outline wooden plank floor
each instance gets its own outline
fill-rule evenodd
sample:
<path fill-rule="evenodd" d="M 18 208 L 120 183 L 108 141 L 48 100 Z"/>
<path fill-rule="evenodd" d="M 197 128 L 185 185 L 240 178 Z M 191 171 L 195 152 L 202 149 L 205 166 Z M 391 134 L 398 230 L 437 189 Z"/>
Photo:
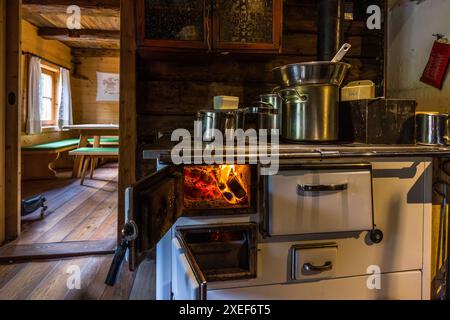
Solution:
<path fill-rule="evenodd" d="M 133 273 L 129 272 L 127 266 L 123 265 L 120 280 L 115 287 L 106 286 L 104 283 L 113 255 L 106 256 L 98 256 L 50 261 L 44 261 L 10 265 L 0 265 L 0 300 L 73 300 L 124 300 L 129 299 L 133 283 Z M 71 283 L 71 273 L 74 267 L 80 269 L 80 289 L 68 287 L 67 282 Z"/>
<path fill-rule="evenodd" d="M 47 181 L 26 182 L 23 186 L 23 199 L 38 194 L 44 194 L 47 199 L 48 210 L 46 219 L 40 220 L 38 212 L 23 219 L 21 237 L 12 243 L 19 244 L 44 243 L 70 241 L 101 240 L 115 238 L 117 230 L 117 204 L 118 196 L 117 191 L 118 169 L 117 164 L 108 164 L 96 170 L 94 180 L 86 179 L 84 187 L 80 185 L 79 180 Z"/>
<path fill-rule="evenodd" d="M 117 230 L 117 185 L 118 171 L 117 164 L 110 164 L 96 170 L 94 180 L 87 179 L 84 186 L 80 186 L 78 180 L 55 181 L 26 183 L 23 187 L 23 195 L 27 197 L 42 193 L 46 196 L 50 214 L 43 220 L 38 220 L 39 214 L 28 217 L 23 221 L 23 231 L 21 237 L 10 244 L 24 244 L 115 239 Z M 133 275 L 125 265 L 122 269 L 121 280 L 116 287 L 109 287 L 103 284 L 112 259 L 112 255 L 106 255 L 48 261 L 33 262 L 7 265 L 0 265 L 0 299 L 109 299 L 129 299 L 133 282 Z M 68 270 L 74 266 L 78 266 L 81 273 L 81 289 L 69 289 L 66 284 L 69 277 Z"/>

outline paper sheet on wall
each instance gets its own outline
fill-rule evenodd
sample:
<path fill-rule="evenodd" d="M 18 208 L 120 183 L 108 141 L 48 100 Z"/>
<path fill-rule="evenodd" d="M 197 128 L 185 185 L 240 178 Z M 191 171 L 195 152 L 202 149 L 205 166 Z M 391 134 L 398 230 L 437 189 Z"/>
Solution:
<path fill-rule="evenodd" d="M 97 72 L 97 101 L 119 101 L 120 89 L 120 78 L 119 74 Z"/>

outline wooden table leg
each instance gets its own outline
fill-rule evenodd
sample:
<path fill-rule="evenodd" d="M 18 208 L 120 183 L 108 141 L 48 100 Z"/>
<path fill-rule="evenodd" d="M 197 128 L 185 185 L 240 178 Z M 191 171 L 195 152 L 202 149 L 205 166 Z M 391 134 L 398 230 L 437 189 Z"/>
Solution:
<path fill-rule="evenodd" d="M 100 148 L 101 146 L 101 137 L 99 136 L 95 136 L 94 139 L 93 147 L 96 148 Z M 98 166 L 99 159 L 97 158 L 93 158 L 92 161 L 93 161 L 92 164 L 93 169 L 95 170 Z"/>
<path fill-rule="evenodd" d="M 80 174 L 81 169 L 80 166 L 82 165 L 80 156 L 76 156 L 74 161 L 74 165 L 72 177 L 74 178 L 78 178 Z M 88 146 L 88 136 L 83 136 L 85 135 L 81 134 L 79 143 L 78 148 L 83 148 Z"/>
<path fill-rule="evenodd" d="M 86 175 L 87 170 L 91 161 L 92 161 L 91 157 L 87 157 L 85 161 L 84 162 L 82 171 L 80 184 L 83 185 L 84 183 L 84 182 Z"/>

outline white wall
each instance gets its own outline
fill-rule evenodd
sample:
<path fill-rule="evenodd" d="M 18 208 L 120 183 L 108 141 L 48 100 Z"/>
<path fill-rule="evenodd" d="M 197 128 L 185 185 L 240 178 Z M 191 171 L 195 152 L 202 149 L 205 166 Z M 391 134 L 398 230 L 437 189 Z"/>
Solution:
<path fill-rule="evenodd" d="M 438 33 L 445 35 L 450 40 L 450 0 L 424 0 L 420 3 L 407 1 L 397 1 L 396 5 L 390 0 L 392 6 L 389 12 L 388 53 L 388 96 L 392 98 L 412 98 L 418 100 L 419 110 L 450 112 L 450 75 L 446 76 L 442 91 L 421 82 L 420 78 L 427 63 L 432 46 L 435 39 L 432 35 Z"/>

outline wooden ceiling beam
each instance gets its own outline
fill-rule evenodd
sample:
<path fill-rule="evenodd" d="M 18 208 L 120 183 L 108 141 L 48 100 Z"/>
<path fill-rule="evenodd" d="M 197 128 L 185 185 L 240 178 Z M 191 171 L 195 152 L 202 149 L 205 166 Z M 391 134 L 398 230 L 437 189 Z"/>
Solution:
<path fill-rule="evenodd" d="M 25 15 L 35 14 L 48 15 L 67 15 L 67 6 L 57 5 L 39 5 L 31 4 L 29 5 L 24 5 L 23 8 L 26 9 Z M 97 9 L 99 8 L 81 8 L 81 12 L 82 16 L 98 17 L 119 18 L 120 16 L 120 8 Z"/>
<path fill-rule="evenodd" d="M 73 30 L 62 28 L 57 28 L 41 27 L 38 31 L 39 36 L 45 39 L 51 40 L 68 41 L 98 40 L 115 40 L 120 41 L 120 31 L 110 30 L 101 30 L 87 29 Z"/>
<path fill-rule="evenodd" d="M 67 7 L 73 5 L 77 5 L 81 8 L 92 9 L 113 9 L 120 10 L 120 0 L 75 0 L 77 1 L 71 0 L 22 0 L 22 5 L 30 5 L 53 6 L 65 6 Z"/>
<path fill-rule="evenodd" d="M 77 57 L 83 58 L 92 57 L 120 57 L 120 50 L 112 49 L 103 49 L 83 48 L 71 48 L 72 56 Z"/>

